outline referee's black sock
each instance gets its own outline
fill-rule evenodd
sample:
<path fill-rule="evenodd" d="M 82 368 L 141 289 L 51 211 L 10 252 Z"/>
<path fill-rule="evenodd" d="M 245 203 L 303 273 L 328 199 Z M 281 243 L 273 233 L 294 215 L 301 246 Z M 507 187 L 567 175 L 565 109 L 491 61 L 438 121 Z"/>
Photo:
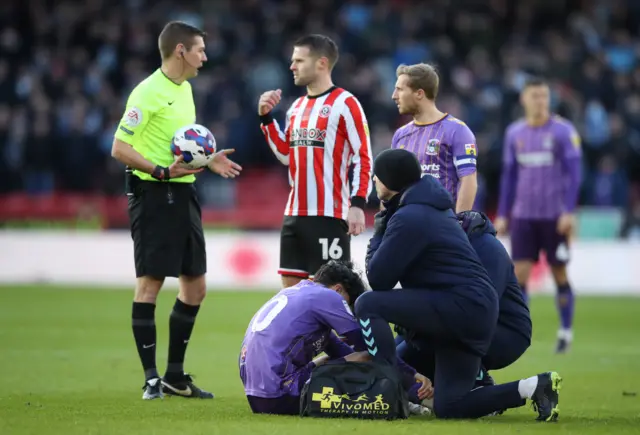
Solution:
<path fill-rule="evenodd" d="M 133 333 L 140 359 L 142 363 L 146 380 L 159 377 L 156 367 L 156 329 L 154 316 L 155 314 L 155 304 L 147 303 L 133 302 L 132 313 L 132 325 Z"/>
<path fill-rule="evenodd" d="M 184 362 L 186 350 L 195 322 L 200 306 L 187 305 L 178 299 L 176 299 L 170 318 L 169 326 L 170 332 L 167 370 L 165 375 L 165 379 L 170 382 L 172 380 L 181 380 L 184 373 Z"/>

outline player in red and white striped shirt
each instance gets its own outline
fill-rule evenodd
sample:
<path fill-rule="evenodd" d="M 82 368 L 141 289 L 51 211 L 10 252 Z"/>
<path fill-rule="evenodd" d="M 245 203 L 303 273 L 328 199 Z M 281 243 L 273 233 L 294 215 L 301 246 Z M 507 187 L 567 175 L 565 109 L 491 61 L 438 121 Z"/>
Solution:
<path fill-rule="evenodd" d="M 258 111 L 261 118 L 261 127 L 267 141 L 277 158 L 290 168 L 289 172 L 292 189 L 286 207 L 281 236 L 280 272 L 284 287 L 293 286 L 302 279 L 312 276 L 328 260 L 350 260 L 350 236 L 360 234 L 365 227 L 364 208 L 372 187 L 371 177 L 372 161 L 370 140 L 366 117 L 359 102 L 351 93 L 333 85 L 331 71 L 338 58 L 338 49 L 334 41 L 324 35 L 311 35 L 299 39 L 294 45 L 290 68 L 293 73 L 295 85 L 307 87 L 307 95 L 296 100 L 287 111 L 284 130 L 271 115 L 271 111 L 281 100 L 281 90 L 267 91 L 260 97 Z M 348 173 L 353 165 L 353 180 L 350 189 Z"/>

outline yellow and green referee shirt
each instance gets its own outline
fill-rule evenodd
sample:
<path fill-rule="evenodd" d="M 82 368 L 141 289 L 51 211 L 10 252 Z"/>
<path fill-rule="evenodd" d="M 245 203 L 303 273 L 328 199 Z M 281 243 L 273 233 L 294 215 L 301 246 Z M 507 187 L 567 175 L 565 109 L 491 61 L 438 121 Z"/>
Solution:
<path fill-rule="evenodd" d="M 191 85 L 187 80 L 179 85 L 170 80 L 159 68 L 134 88 L 128 99 L 125 112 L 115 133 L 116 138 L 130 145 L 146 159 L 156 165 L 167 167 L 173 163 L 174 157 L 170 148 L 174 134 L 179 128 L 196 122 L 196 114 Z M 195 181 L 195 175 L 188 175 L 183 177 L 169 180 L 173 182 L 191 183 Z M 135 170 L 134 173 L 142 180 L 157 181 L 151 175 Z"/>

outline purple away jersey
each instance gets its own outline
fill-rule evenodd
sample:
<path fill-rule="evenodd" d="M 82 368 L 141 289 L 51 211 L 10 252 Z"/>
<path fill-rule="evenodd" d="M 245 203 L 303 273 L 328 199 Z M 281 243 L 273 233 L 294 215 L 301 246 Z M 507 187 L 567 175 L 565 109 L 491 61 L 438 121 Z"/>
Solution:
<path fill-rule="evenodd" d="M 576 207 L 580 184 L 581 156 L 580 138 L 573 125 L 567 120 L 558 116 L 552 116 L 544 125 L 534 126 L 522 120 L 512 123 L 506 131 L 503 153 L 503 168 L 498 215 L 514 219 L 555 220 L 564 212 L 572 212 Z"/>
<path fill-rule="evenodd" d="M 405 149 L 414 153 L 420 162 L 423 175 L 429 175 L 437 178 L 452 196 L 455 204 L 458 192 L 460 178 L 472 174 L 476 171 L 477 149 L 475 136 L 465 123 L 448 114 L 437 122 L 429 124 L 419 124 L 414 121 L 398 129 L 393 136 L 391 147 Z"/>
<path fill-rule="evenodd" d="M 287 395 L 298 396 L 303 385 L 307 378 L 309 364 L 316 355 L 322 352 L 333 334 L 332 329 L 341 335 L 360 329 L 345 299 L 336 292 L 318 284 L 305 280 L 294 286 L 281 291 L 262 306 L 252 319 L 246 331 L 239 360 L 241 378 L 244 385 L 246 395 L 265 398 L 274 398 Z"/>

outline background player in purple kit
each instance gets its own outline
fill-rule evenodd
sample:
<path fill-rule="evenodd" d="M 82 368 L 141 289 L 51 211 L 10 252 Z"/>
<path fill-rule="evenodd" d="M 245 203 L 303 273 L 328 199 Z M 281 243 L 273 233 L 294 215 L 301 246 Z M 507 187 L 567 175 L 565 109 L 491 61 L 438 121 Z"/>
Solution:
<path fill-rule="evenodd" d="M 359 325 L 353 316 L 351 306 L 365 289 L 360 275 L 354 271 L 352 262 L 338 262 L 332 260 L 321 267 L 315 275 L 313 281 L 305 280 L 294 286 L 284 289 L 268 301 L 253 317 L 246 332 L 239 359 L 240 375 L 250 407 L 254 413 L 283 414 L 298 415 L 301 389 L 309 378 L 313 368 L 328 361 L 365 361 L 369 358 Z M 432 395 L 431 382 L 399 360 L 405 378 L 410 377 L 409 397 L 415 396 L 414 403 Z M 354 349 L 340 340 L 331 330 L 343 337 Z M 413 413 L 423 413 L 423 407 L 414 408 Z M 312 360 L 315 356 L 323 352 L 328 355 Z"/>
<path fill-rule="evenodd" d="M 427 64 L 418 64 L 414 65 L 400 65 L 396 70 L 397 80 L 392 98 L 396 102 L 400 114 L 410 114 L 414 117 L 412 122 L 398 129 L 393 136 L 391 147 L 409 150 L 417 156 L 422 168 L 422 174 L 432 176 L 439 180 L 445 188 L 452 195 L 457 213 L 472 209 L 478 189 L 476 167 L 477 149 L 475 136 L 464 122 L 446 113 L 441 112 L 436 106 L 435 102 L 439 89 L 439 77 L 434 68 Z"/>
<path fill-rule="evenodd" d="M 512 123 L 506 130 L 503 155 L 503 169 L 498 214 L 495 225 L 499 235 L 504 235 L 509 227 L 515 272 L 526 299 L 526 285 L 533 265 L 538 259 L 539 252 L 544 250 L 557 287 L 557 303 L 561 324 L 558 334 L 556 352 L 565 352 L 573 339 L 572 326 L 574 310 L 574 297 L 567 275 L 566 265 L 569 260 L 569 241 L 575 226 L 574 212 L 577 202 L 581 178 L 581 157 L 580 138 L 573 125 L 564 118 L 550 113 L 550 91 L 548 85 L 539 78 L 528 82 L 522 91 L 521 102 L 524 108 L 525 118 Z"/>

